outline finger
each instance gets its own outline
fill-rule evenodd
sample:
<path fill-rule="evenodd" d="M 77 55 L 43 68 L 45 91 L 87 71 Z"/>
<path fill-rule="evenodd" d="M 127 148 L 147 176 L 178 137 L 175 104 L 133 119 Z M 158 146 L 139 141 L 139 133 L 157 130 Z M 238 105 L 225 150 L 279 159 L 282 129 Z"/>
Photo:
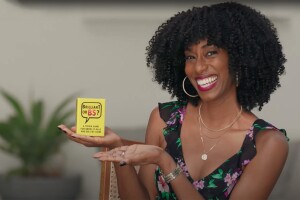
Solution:
<path fill-rule="evenodd" d="M 109 151 L 110 152 L 116 156 L 118 156 L 124 158 L 126 154 L 128 147 L 129 146 L 120 146 L 122 147 L 118 147 Z"/>
<path fill-rule="evenodd" d="M 76 126 L 72 126 L 70 129 L 72 130 L 70 131 L 76 132 Z"/>
<path fill-rule="evenodd" d="M 101 157 L 103 154 L 104 153 L 106 152 L 98 152 L 94 154 L 93 157 L 96 158 Z"/>
<path fill-rule="evenodd" d="M 119 161 L 125 158 L 123 157 L 122 153 L 125 151 L 119 151 L 118 149 L 114 149 L 109 151 L 103 152 L 99 152 L 95 154 L 94 153 L 94 158 L 96 158 L 107 161 Z"/>
<path fill-rule="evenodd" d="M 57 126 L 57 127 L 61 132 L 66 133 L 65 129 L 64 131 L 65 126 L 61 124 L 62 125 Z"/>
<path fill-rule="evenodd" d="M 71 131 L 68 127 L 62 124 L 58 126 L 57 125 L 58 129 L 59 129 L 66 134 L 69 139 L 73 141 L 85 145 L 83 146 L 91 147 L 95 146 L 97 143 L 97 145 L 101 145 L 101 141 L 96 138 L 97 137 L 84 136 L 77 134 L 76 133 L 72 131 L 73 129 L 75 132 L 76 128 L 74 125 L 71 129 Z"/>
<path fill-rule="evenodd" d="M 99 160 L 102 161 L 107 161 L 119 163 L 120 166 L 124 166 L 124 165 L 132 163 L 130 159 L 125 157 L 126 153 L 126 148 L 127 150 L 128 146 L 122 146 L 117 148 L 116 148 L 109 151 L 103 152 L 104 151 L 96 153 L 93 156 L 94 158 Z"/>
<path fill-rule="evenodd" d="M 126 162 L 122 160 L 122 161 L 119 162 L 120 167 L 121 166 L 124 166 L 128 164 Z"/>
<path fill-rule="evenodd" d="M 75 133 L 73 132 L 66 126 L 62 124 L 58 126 L 57 127 L 57 128 L 66 134 L 71 136 L 71 135 Z"/>
<path fill-rule="evenodd" d="M 103 154 L 96 156 L 98 157 L 93 157 L 101 161 L 108 161 L 115 162 L 119 162 L 123 159 L 119 156 L 117 156 L 114 154 L 103 153 Z"/>
<path fill-rule="evenodd" d="M 101 139 L 98 137 L 87 136 L 81 135 L 74 133 L 72 133 L 71 136 L 75 138 L 77 138 L 86 142 L 97 144 L 101 144 L 100 145 L 103 143 Z"/>
<path fill-rule="evenodd" d="M 94 157 L 94 158 L 99 160 L 102 161 L 108 161 L 118 163 L 123 163 L 123 162 L 127 164 L 130 164 L 130 160 L 129 159 L 125 159 L 120 157 L 111 155 L 108 155 L 104 154 L 106 155 L 102 155 L 98 157 Z"/>
<path fill-rule="evenodd" d="M 105 126 L 105 132 L 113 132 L 112 129 L 108 128 L 110 127 Z"/>
<path fill-rule="evenodd" d="M 119 150 L 121 151 L 125 151 L 126 152 L 128 148 L 128 146 L 121 146 Z"/>
<path fill-rule="evenodd" d="M 79 138 L 75 138 L 71 136 L 67 135 L 68 138 L 73 141 L 77 143 L 82 144 L 85 146 L 89 147 L 94 146 L 94 145 L 95 144 L 91 143 L 78 139 Z"/>
<path fill-rule="evenodd" d="M 111 152 L 98 152 L 93 155 L 94 158 L 99 160 L 102 161 L 109 161 L 119 163 L 120 166 L 124 166 L 131 163 L 130 160 L 131 159 L 126 159 L 125 157 L 121 155 L 122 156 L 114 156 L 114 151 L 109 151 Z M 122 149 L 122 148 L 123 147 L 119 148 Z M 125 152 L 123 151 L 122 151 L 123 153 Z"/>
<path fill-rule="evenodd" d="M 79 140 L 75 140 L 72 138 L 77 138 L 81 136 L 75 133 L 66 126 L 62 124 L 58 126 L 57 126 L 59 130 L 60 130 L 65 133 L 68 137 L 70 139 L 74 141 L 78 141 Z M 89 142 L 88 140 L 87 142 Z"/>

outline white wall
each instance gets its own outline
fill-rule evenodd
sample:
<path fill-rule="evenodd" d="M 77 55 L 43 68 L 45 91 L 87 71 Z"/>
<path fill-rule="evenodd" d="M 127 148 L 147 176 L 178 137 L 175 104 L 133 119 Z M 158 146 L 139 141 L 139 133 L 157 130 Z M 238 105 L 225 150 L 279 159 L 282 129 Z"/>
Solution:
<path fill-rule="evenodd" d="M 67 95 L 74 92 L 80 91 L 83 97 L 101 97 L 107 99 L 107 125 L 117 129 L 126 128 L 145 128 L 151 109 L 158 103 L 170 100 L 168 93 L 161 90 L 157 84 L 152 82 L 152 74 L 145 66 L 145 47 L 159 24 L 178 11 L 191 7 L 187 4 L 175 5 L 104 5 L 44 4 L 22 5 L 8 1 L 0 1 L 0 50 L 1 54 L 0 65 L 1 69 L 0 80 L 0 87 L 12 92 L 26 104 L 33 93 L 35 98 L 42 98 L 47 100 L 47 108 L 51 109 Z M 272 97 L 270 102 L 258 115 L 278 126 L 287 129 L 290 138 L 299 138 L 299 127 L 300 111 L 297 106 L 300 99 L 297 76 L 300 72 L 298 65 L 300 41 L 298 37 L 300 30 L 298 23 L 300 19 L 299 5 L 281 4 L 258 4 L 253 5 L 271 17 L 278 29 L 287 59 L 287 73 L 282 79 L 282 86 Z M 80 199 L 89 200 L 97 199 L 99 183 L 99 163 L 92 159 L 92 154 L 98 149 L 85 147 L 69 142 L 63 148 L 67 173 L 82 173 L 84 184 Z M 1 153 L 0 173 L 19 163 L 15 159 Z M 6 118 L 10 111 L 0 98 L 0 119 Z M 144 133 L 138 134 L 123 133 L 123 135 L 130 138 L 142 139 Z"/>

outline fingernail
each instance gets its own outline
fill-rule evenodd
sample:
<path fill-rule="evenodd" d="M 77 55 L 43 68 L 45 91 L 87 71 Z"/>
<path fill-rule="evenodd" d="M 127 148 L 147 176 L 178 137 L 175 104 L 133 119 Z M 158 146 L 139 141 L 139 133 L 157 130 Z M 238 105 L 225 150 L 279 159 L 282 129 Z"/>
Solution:
<path fill-rule="evenodd" d="M 66 131 L 59 127 L 57 127 L 59 130 L 65 133 L 68 133 Z"/>
<path fill-rule="evenodd" d="M 124 166 L 128 164 L 124 161 L 120 161 L 119 166 Z"/>

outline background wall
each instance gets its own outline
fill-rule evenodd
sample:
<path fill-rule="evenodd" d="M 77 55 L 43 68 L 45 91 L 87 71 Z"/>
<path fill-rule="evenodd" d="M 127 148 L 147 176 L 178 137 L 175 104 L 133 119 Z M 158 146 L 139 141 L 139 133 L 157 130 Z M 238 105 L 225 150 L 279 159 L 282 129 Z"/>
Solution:
<path fill-rule="evenodd" d="M 0 63 L 1 70 L 0 77 L 0 87 L 10 91 L 27 104 L 30 98 L 39 98 L 46 99 L 48 111 L 68 95 L 74 92 L 80 92 L 82 97 L 99 97 L 107 99 L 107 112 L 106 125 L 118 130 L 124 130 L 119 133 L 128 138 L 143 140 L 145 127 L 147 123 L 149 114 L 158 103 L 170 100 L 168 93 L 161 90 L 159 86 L 152 81 L 152 74 L 145 64 L 145 48 L 158 25 L 177 12 L 198 4 L 193 3 L 161 4 L 107 4 L 37 3 L 23 4 L 12 1 L 0 1 L 0 50 L 1 54 Z M 288 60 L 286 75 L 282 77 L 282 87 L 272 95 L 270 103 L 265 106 L 262 112 L 256 112 L 259 116 L 278 126 L 286 129 L 291 139 L 299 138 L 299 127 L 300 111 L 297 105 L 300 101 L 298 77 L 300 73 L 299 63 L 300 29 L 300 4 L 286 3 L 246 3 L 260 10 L 271 18 L 277 28 Z M 63 148 L 64 165 L 67 173 L 79 173 L 83 175 L 83 187 L 80 199 L 85 200 L 93 200 L 98 198 L 100 169 L 100 163 L 91 157 L 97 148 L 88 148 L 68 141 Z M 0 173 L 11 167 L 18 165 L 18 161 L 11 157 L 0 152 Z M 10 111 L 6 104 L 0 98 L 0 120 L 5 118 L 9 115 Z"/>

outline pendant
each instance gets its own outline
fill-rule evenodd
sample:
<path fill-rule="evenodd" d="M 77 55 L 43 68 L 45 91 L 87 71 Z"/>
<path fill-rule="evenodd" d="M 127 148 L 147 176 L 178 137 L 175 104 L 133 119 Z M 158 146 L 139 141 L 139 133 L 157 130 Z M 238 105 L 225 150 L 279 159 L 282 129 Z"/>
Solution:
<path fill-rule="evenodd" d="M 202 154 L 201 158 L 203 159 L 201 160 L 207 160 L 207 154 L 203 153 L 205 154 Z"/>

